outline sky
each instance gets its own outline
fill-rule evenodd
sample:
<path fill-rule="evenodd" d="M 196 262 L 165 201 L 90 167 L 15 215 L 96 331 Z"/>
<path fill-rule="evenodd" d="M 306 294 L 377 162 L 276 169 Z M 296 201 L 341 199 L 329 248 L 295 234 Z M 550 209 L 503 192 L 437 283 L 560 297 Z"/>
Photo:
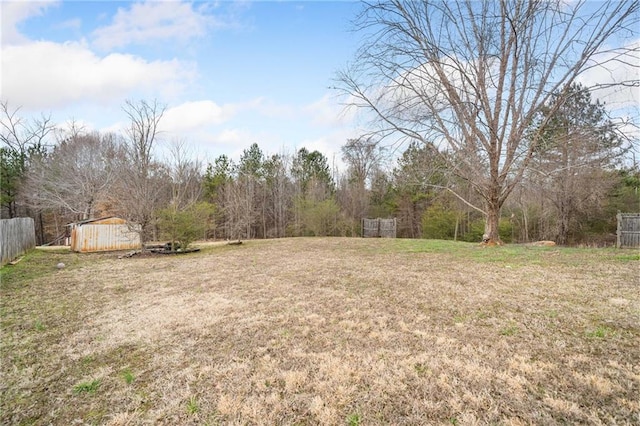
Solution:
<path fill-rule="evenodd" d="M 128 123 L 122 108 L 126 100 L 156 100 L 167 107 L 161 122 L 160 144 L 166 147 L 174 140 L 184 141 L 194 154 L 211 162 L 222 153 L 238 159 L 242 151 L 256 142 L 266 154 L 293 153 L 302 147 L 323 152 L 330 160 L 339 155 L 341 145 L 359 133 L 353 114 L 344 111 L 336 90 L 331 88 L 338 71 L 345 68 L 357 49 L 358 36 L 352 32 L 351 23 L 360 7 L 357 2 L 303 1 L 237 1 L 203 2 L 153 1 L 133 2 L 111 1 L 2 1 L 2 83 L 0 97 L 13 108 L 20 107 L 21 116 L 51 115 L 53 122 L 62 123 L 74 120 L 89 130 L 121 132 Z"/>
<path fill-rule="evenodd" d="M 340 147 L 348 140 L 365 132 L 355 112 L 345 110 L 338 92 L 334 89 L 336 75 L 352 61 L 363 36 L 352 31 L 352 23 L 362 6 L 356 1 L 137 1 L 11 1 L 1 0 L 1 37 L 0 98 L 27 118 L 49 113 L 53 121 L 60 124 L 73 120 L 90 130 L 123 132 L 128 120 L 122 108 L 126 101 L 155 100 L 167 107 L 161 122 L 160 147 L 168 148 L 172 140 L 183 141 L 195 156 L 210 162 L 223 153 L 236 160 L 254 142 L 267 154 L 292 153 L 303 147 L 322 152 L 333 163 L 340 164 Z M 640 87 L 624 87 L 594 93 L 621 116 L 637 123 L 627 127 L 637 140 L 640 109 Z M 588 86 L 635 75 L 640 80 L 638 57 L 632 67 L 620 63 L 617 69 L 591 69 L 580 78 Z"/>

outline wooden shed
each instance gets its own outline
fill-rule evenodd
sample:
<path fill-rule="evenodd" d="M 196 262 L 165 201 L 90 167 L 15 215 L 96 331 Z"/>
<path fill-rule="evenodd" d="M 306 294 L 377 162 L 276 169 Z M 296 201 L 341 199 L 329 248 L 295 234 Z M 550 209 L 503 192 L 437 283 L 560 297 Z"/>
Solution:
<path fill-rule="evenodd" d="M 129 224 L 126 220 L 118 217 L 104 217 L 106 218 L 91 219 L 70 224 L 70 242 L 71 250 L 78 252 L 94 252 L 138 249 L 141 248 L 141 243 L 138 225 Z"/>

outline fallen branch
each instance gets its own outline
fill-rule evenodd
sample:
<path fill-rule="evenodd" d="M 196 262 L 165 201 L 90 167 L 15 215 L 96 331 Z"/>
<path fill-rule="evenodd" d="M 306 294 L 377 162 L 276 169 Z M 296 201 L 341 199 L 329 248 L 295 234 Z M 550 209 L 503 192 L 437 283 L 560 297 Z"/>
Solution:
<path fill-rule="evenodd" d="M 21 261 L 24 257 L 25 256 L 21 256 L 17 258 L 12 261 L 11 261 L 7 264 L 11 265 L 15 265 Z"/>

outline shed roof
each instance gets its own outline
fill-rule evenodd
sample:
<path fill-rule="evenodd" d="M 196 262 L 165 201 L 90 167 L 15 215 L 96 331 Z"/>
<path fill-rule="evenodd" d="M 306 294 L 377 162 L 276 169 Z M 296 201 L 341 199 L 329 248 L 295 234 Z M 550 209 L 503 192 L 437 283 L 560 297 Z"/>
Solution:
<path fill-rule="evenodd" d="M 72 223 L 66 226 L 81 226 L 87 224 L 92 224 L 96 225 L 105 224 L 125 224 L 128 222 L 124 219 L 119 217 L 113 216 L 108 216 L 106 217 L 100 218 L 88 219 Z"/>

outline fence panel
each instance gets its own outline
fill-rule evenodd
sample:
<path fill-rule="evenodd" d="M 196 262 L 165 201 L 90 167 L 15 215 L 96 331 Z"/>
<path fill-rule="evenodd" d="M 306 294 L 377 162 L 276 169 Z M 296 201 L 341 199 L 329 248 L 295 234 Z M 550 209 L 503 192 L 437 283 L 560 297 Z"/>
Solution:
<path fill-rule="evenodd" d="M 373 238 L 378 237 L 379 225 L 379 219 L 370 219 L 364 218 L 362 220 L 363 232 L 362 234 L 364 238 Z"/>
<path fill-rule="evenodd" d="M 5 264 L 32 248 L 36 246 L 34 220 L 31 218 L 15 218 L 11 219 L 0 219 L 0 251 L 1 265 Z"/>
<path fill-rule="evenodd" d="M 383 238 L 396 238 L 396 219 L 395 218 L 391 219 L 380 219 L 379 236 Z"/>
<path fill-rule="evenodd" d="M 381 237 L 386 238 L 396 238 L 396 219 L 383 219 L 379 218 L 375 219 L 362 218 L 362 236 L 365 238 L 377 238 Z"/>
<path fill-rule="evenodd" d="M 617 213 L 617 248 L 640 248 L 640 213 Z"/>

